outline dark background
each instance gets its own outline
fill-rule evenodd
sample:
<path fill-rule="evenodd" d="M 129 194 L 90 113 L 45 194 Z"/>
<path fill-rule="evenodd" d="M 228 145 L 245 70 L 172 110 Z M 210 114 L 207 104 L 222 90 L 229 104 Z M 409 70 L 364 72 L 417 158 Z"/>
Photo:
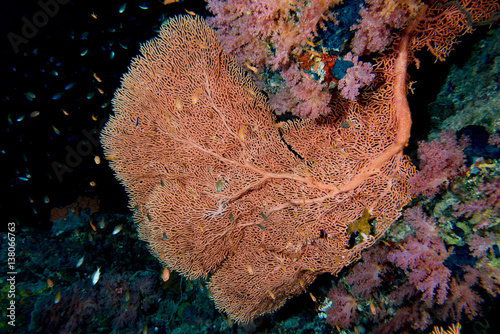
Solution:
<path fill-rule="evenodd" d="M 64 4 L 60 4 L 55 0 L 40 1 L 0 1 L 2 37 L 0 65 L 1 84 L 0 97 L 1 128 L 0 153 L 2 188 L 5 194 L 0 204 L 4 229 L 8 221 L 16 221 L 22 226 L 34 226 L 50 228 L 49 216 L 51 208 L 69 205 L 80 196 L 99 198 L 102 210 L 128 211 L 126 195 L 123 188 L 116 180 L 103 156 L 101 147 L 95 144 L 99 137 L 98 132 L 111 112 L 111 101 L 114 91 L 119 87 L 122 74 L 126 72 L 132 58 L 138 55 L 140 44 L 156 36 L 159 28 L 164 19 L 177 14 L 186 14 L 185 9 L 206 16 L 203 1 L 187 1 L 166 5 L 159 1 L 132 1 L 60 0 Z M 23 38 L 23 33 L 28 38 L 18 45 L 18 53 L 9 38 Z M 26 21 L 39 24 L 35 29 L 26 30 Z M 52 15 L 43 14 L 42 2 L 48 5 Z M 100 156 L 101 163 L 97 165 L 94 161 L 94 156 Z M 62 169 L 58 163 L 71 167 L 71 171 Z M 70 151 L 77 152 L 77 156 L 67 157 Z M 29 117 L 33 112 L 39 112 L 37 117 Z M 94 144 L 87 138 L 90 134 L 94 139 Z M 126 3 L 124 11 L 119 13 L 120 8 Z M 65 89 L 72 82 L 74 87 Z M 36 98 L 29 99 L 31 92 Z M 101 81 L 94 78 L 94 72 Z M 85 55 L 81 55 L 84 50 L 88 50 Z"/>

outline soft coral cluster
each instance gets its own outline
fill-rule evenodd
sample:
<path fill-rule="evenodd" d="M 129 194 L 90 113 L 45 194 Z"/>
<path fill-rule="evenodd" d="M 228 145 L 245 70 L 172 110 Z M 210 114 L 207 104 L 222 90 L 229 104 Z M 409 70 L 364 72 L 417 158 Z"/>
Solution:
<path fill-rule="evenodd" d="M 420 172 L 409 181 L 414 195 L 420 194 L 431 197 L 448 185 L 450 179 L 456 176 L 464 170 L 463 165 L 465 161 L 465 156 L 463 149 L 467 146 L 467 142 L 463 140 L 459 142 L 452 132 L 443 131 L 440 136 L 440 140 L 435 140 L 428 142 L 423 141 L 419 143 L 418 155 L 420 162 Z"/>
<path fill-rule="evenodd" d="M 350 61 L 354 65 L 346 70 L 346 75 L 339 81 L 338 86 L 341 96 L 342 96 L 348 99 L 353 100 L 359 95 L 359 89 L 371 83 L 375 77 L 375 74 L 372 73 L 373 68 L 370 63 L 366 63 L 359 61 L 358 56 L 353 54 L 350 52 L 342 59 L 345 61 Z"/>
<path fill-rule="evenodd" d="M 90 280 L 78 281 L 71 286 L 61 290 L 61 299 L 55 304 L 52 298 L 40 300 L 30 326 L 42 333 L 67 333 L 72 332 L 79 333 L 79 327 L 91 328 L 90 324 L 97 325 L 101 319 L 103 324 L 109 322 L 114 330 L 126 327 L 138 330 L 144 325 L 145 316 L 152 306 L 157 301 L 161 294 L 158 288 L 158 278 L 150 272 L 137 272 L 133 274 L 126 272 L 122 274 L 116 273 L 104 274 L 96 285 L 91 285 Z"/>
<path fill-rule="evenodd" d="M 329 8 L 339 3 L 339 0 L 326 0 L 307 2 L 299 0 L 288 1 L 274 0 L 262 1 L 240 0 L 233 1 L 223 0 L 208 0 L 207 8 L 216 16 L 206 19 L 212 27 L 217 28 L 224 50 L 234 56 L 241 65 L 249 63 L 262 68 L 271 64 L 274 69 L 283 69 L 289 63 L 291 54 L 298 54 L 304 45 L 315 36 L 317 27 L 324 20 L 332 19 L 328 13 Z"/>
<path fill-rule="evenodd" d="M 330 325 L 335 326 L 339 326 L 345 328 L 349 327 L 356 319 L 357 302 L 355 298 L 344 290 L 340 288 L 335 287 L 330 290 L 328 294 L 328 298 L 332 301 L 332 306 L 326 310 L 327 316 L 327 321 Z"/>
<path fill-rule="evenodd" d="M 327 114 L 329 110 L 327 106 L 330 100 L 330 95 L 324 84 L 312 76 L 300 70 L 295 57 L 304 53 L 305 48 L 312 46 L 312 41 L 317 34 L 317 30 L 325 21 L 334 19 L 329 8 L 339 4 L 340 0 L 303 1 L 299 0 L 289 1 L 272 0 L 268 1 L 257 1 L 243 0 L 233 1 L 209 0 L 207 7 L 215 16 L 207 19 L 208 23 L 217 30 L 224 50 L 234 56 L 239 64 L 252 70 L 251 74 L 255 76 L 257 83 L 270 95 L 270 104 L 278 115 L 288 111 L 302 118 L 313 118 Z M 267 75 L 273 72 L 272 78 L 279 78 L 278 82 L 270 81 Z"/>
<path fill-rule="evenodd" d="M 474 198 L 464 203 L 454 205 L 455 213 L 453 214 L 457 217 L 465 216 L 466 217 L 474 217 L 474 219 L 477 223 L 474 227 L 475 230 L 485 229 L 493 225 L 493 219 L 500 219 L 500 177 L 497 176 L 489 180 L 489 182 L 480 183 L 477 187 Z"/>
<path fill-rule="evenodd" d="M 353 324 L 345 319 L 364 318 L 368 318 L 376 333 L 394 333 L 411 328 L 415 330 L 425 330 L 435 319 L 460 321 L 466 315 L 470 320 L 479 314 L 483 300 L 479 292 L 481 289 L 494 296 L 500 292 L 500 268 L 492 262 L 491 250 L 499 236 L 475 237 L 477 245 L 471 245 L 472 253 L 462 254 L 463 250 L 457 251 L 444 243 L 438 223 L 426 214 L 420 205 L 406 210 L 404 217 L 404 224 L 400 224 L 393 229 L 394 236 L 400 236 L 399 230 L 404 230 L 404 237 L 386 241 L 363 253 L 361 262 L 353 266 L 343 278 L 342 287 L 335 287 L 329 292 L 328 297 L 334 305 L 336 300 L 341 305 L 347 300 L 353 305 L 358 305 L 348 318 L 338 310 L 338 305 L 326 311 L 328 323 L 346 328 Z M 476 256 L 475 260 L 469 257 Z"/>
<path fill-rule="evenodd" d="M 366 0 L 367 8 L 363 7 L 360 12 L 361 18 L 360 23 L 350 28 L 356 31 L 352 43 L 352 51 L 357 55 L 361 55 L 370 53 L 383 51 L 390 43 L 392 39 L 391 34 L 392 30 L 402 28 L 409 18 L 417 14 L 419 6 L 419 1 L 413 0 L 402 1 L 394 0 Z"/>
<path fill-rule="evenodd" d="M 415 236 L 411 236 L 401 243 L 400 249 L 395 249 L 389 253 L 388 260 L 403 270 L 408 278 L 408 282 L 413 285 L 422 293 L 421 299 L 428 307 L 434 303 L 443 304 L 446 299 L 448 288 L 448 282 L 451 272 L 448 268 L 444 266 L 443 262 L 449 255 L 443 241 L 438 235 L 434 220 L 426 216 L 421 207 L 416 207 L 406 211 L 405 216 L 405 221 L 416 230 Z"/>

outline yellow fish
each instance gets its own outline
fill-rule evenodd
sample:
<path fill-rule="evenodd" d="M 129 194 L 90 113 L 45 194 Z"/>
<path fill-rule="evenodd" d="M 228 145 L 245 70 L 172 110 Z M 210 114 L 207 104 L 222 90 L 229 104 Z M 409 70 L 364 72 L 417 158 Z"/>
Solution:
<path fill-rule="evenodd" d="M 170 276 L 170 273 L 168 268 L 166 266 L 163 270 L 161 277 L 164 282 L 168 281 Z"/>

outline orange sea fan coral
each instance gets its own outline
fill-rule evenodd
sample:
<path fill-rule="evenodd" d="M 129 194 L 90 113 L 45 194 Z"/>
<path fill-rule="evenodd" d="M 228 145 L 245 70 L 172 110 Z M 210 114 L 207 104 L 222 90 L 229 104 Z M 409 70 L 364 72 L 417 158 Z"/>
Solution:
<path fill-rule="evenodd" d="M 109 162 L 117 177 L 127 190 L 140 236 L 163 265 L 191 279 L 210 276 L 208 286 L 216 306 L 238 322 L 248 322 L 259 315 L 276 310 L 291 296 L 302 293 L 318 274 L 326 272 L 335 273 L 359 258 L 361 251 L 374 243 L 400 214 L 400 210 L 409 200 L 408 179 L 416 171 L 401 151 L 409 139 L 410 119 L 406 97 L 406 52 L 408 37 L 402 39 L 400 50 L 377 64 L 378 86 L 363 103 L 344 101 L 331 106 L 338 111 L 335 115 L 307 121 L 277 125 L 264 96 L 249 78 L 221 48 L 215 33 L 199 17 L 179 16 L 162 25 L 159 37 L 143 44 L 140 56 L 134 59 L 113 101 L 114 113 L 102 133 L 101 139 L 106 156 L 112 156 Z M 361 217 L 367 211 L 373 225 L 372 234 L 349 235 L 346 228 Z"/>

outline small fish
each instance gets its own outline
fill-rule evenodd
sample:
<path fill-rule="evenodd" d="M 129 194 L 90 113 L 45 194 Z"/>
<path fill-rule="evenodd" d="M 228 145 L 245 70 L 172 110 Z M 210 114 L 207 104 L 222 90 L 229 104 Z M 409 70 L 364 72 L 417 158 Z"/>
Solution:
<path fill-rule="evenodd" d="M 89 49 L 84 49 L 80 54 L 80 56 L 85 56 L 87 54 L 88 50 Z"/>
<path fill-rule="evenodd" d="M 126 3 L 125 3 L 119 7 L 119 11 L 118 11 L 120 14 L 124 12 L 126 8 Z"/>
<path fill-rule="evenodd" d="M 262 211 L 261 214 L 262 218 L 266 221 L 268 220 L 267 216 L 265 216 L 265 215 Z"/>
<path fill-rule="evenodd" d="M 209 109 L 208 112 L 209 118 L 212 119 L 213 119 L 214 116 L 212 111 Z"/>
<path fill-rule="evenodd" d="M 168 268 L 166 266 L 163 270 L 161 277 L 164 282 L 168 281 L 169 277 L 170 277 L 170 273 Z"/>
<path fill-rule="evenodd" d="M 267 291 L 271 298 L 274 300 L 276 299 L 274 294 L 272 293 L 270 289 L 267 290 L 269 291 Z"/>
<path fill-rule="evenodd" d="M 54 300 L 54 304 L 56 304 L 60 301 L 61 297 L 61 292 L 59 289 L 56 295 Z"/>
<path fill-rule="evenodd" d="M 373 315 L 376 315 L 376 311 L 372 298 L 370 298 L 370 303 L 369 301 L 370 307 L 370 311 L 371 311 Z"/>
<path fill-rule="evenodd" d="M 52 280 L 49 278 L 47 278 L 47 284 L 49 288 L 53 288 L 54 284 Z"/>
<path fill-rule="evenodd" d="M 34 93 L 30 92 L 27 92 L 24 94 L 27 99 L 31 101 L 36 98 L 36 95 Z"/>
<path fill-rule="evenodd" d="M 256 224 L 260 229 L 264 231 L 266 229 L 260 224 Z"/>
<path fill-rule="evenodd" d="M 89 184 L 91 187 L 95 187 L 96 186 L 96 182 L 94 181 L 90 181 Z"/>
<path fill-rule="evenodd" d="M 69 116 L 69 114 L 66 110 L 62 109 L 61 110 L 64 114 L 65 116 Z"/>
<path fill-rule="evenodd" d="M 98 92 L 102 95 L 106 94 L 105 93 L 101 88 L 97 88 Z"/>
<path fill-rule="evenodd" d="M 247 264 L 247 270 L 251 276 L 252 275 L 254 274 L 253 267 L 252 269 L 251 265 Z"/>
<path fill-rule="evenodd" d="M 115 228 L 113 230 L 112 235 L 116 235 L 117 234 L 122 230 L 123 226 L 122 224 L 115 226 Z"/>
<path fill-rule="evenodd" d="M 111 51 L 110 55 L 110 59 L 113 59 L 115 55 L 114 51 Z"/>
<path fill-rule="evenodd" d="M 187 14 L 194 16 L 196 16 L 196 13 L 193 12 L 186 9 L 184 9 Z"/>
<path fill-rule="evenodd" d="M 179 2 L 179 0 L 164 0 L 162 1 L 163 5 L 166 5 Z"/>
<path fill-rule="evenodd" d="M 238 131 L 238 136 L 241 141 L 244 141 L 245 139 L 245 126 L 243 125 L 241 125 Z"/>
<path fill-rule="evenodd" d="M 98 267 L 98 269 L 96 270 L 92 276 L 92 284 L 94 285 L 99 281 L 100 275 L 100 268 L 102 267 Z"/>
<path fill-rule="evenodd" d="M 74 82 L 69 84 L 68 84 L 63 88 L 66 90 L 68 90 L 72 88 L 76 83 Z"/>
<path fill-rule="evenodd" d="M 234 222 L 235 219 L 234 218 L 231 212 L 229 215 L 229 218 L 232 223 L 233 222 Z"/>
<path fill-rule="evenodd" d="M 100 229 L 104 229 L 105 227 L 105 221 L 103 217 L 99 222 L 98 225 Z"/>
<path fill-rule="evenodd" d="M 313 50 L 306 49 L 306 51 L 317 57 L 321 58 L 321 55 L 317 52 Z"/>
<path fill-rule="evenodd" d="M 22 121 L 25 117 L 25 115 L 23 115 L 19 117 L 15 120 L 18 122 Z"/>
<path fill-rule="evenodd" d="M 29 179 L 25 177 L 18 177 L 19 180 L 27 182 L 25 181 L 29 181 Z"/>
<path fill-rule="evenodd" d="M 299 279 L 299 283 L 302 289 L 305 290 L 305 286 L 303 281 L 300 277 Z"/>
<path fill-rule="evenodd" d="M 103 81 L 97 76 L 98 75 L 94 72 L 93 71 L 93 76 L 96 80 L 97 81 L 100 83 Z"/>
<path fill-rule="evenodd" d="M 164 241 L 168 240 L 167 239 L 166 233 L 164 231 L 162 236 Z"/>
<path fill-rule="evenodd" d="M 54 70 L 49 73 L 54 76 L 58 76 L 59 73 L 56 71 Z"/>
<path fill-rule="evenodd" d="M 60 132 L 53 124 L 52 126 L 53 130 L 57 136 L 58 134 L 59 136 Z"/>
<path fill-rule="evenodd" d="M 94 231 L 97 231 L 97 229 L 93 223 L 92 224 L 92 220 L 88 222 L 90 223 L 89 224 Z"/>
<path fill-rule="evenodd" d="M 258 72 L 258 69 L 255 67 L 251 65 L 247 62 L 245 62 L 245 66 L 253 72 L 256 73 Z"/>
<path fill-rule="evenodd" d="M 306 44 L 307 44 L 312 47 L 315 47 L 315 44 L 312 42 L 306 39 L 305 40 Z"/>
<path fill-rule="evenodd" d="M 46 204 L 50 202 L 50 200 L 47 194 L 44 198 L 44 203 L 46 203 Z"/>
<path fill-rule="evenodd" d="M 101 161 L 99 156 L 96 155 L 94 158 L 94 160 L 95 164 L 99 165 Z"/>
<path fill-rule="evenodd" d="M 97 15 L 93 12 L 92 11 L 91 16 L 95 19 L 97 19 Z"/>
<path fill-rule="evenodd" d="M 63 95 L 64 94 L 58 93 L 52 96 L 53 101 L 54 100 L 57 100 L 61 98 Z"/>
<path fill-rule="evenodd" d="M 181 113 L 183 108 L 182 103 L 178 97 L 176 97 L 174 101 L 174 104 L 177 109 L 178 109 Z"/>
<path fill-rule="evenodd" d="M 40 112 L 38 111 L 34 111 L 30 113 L 30 118 L 32 118 L 36 117 L 40 115 Z"/>
<path fill-rule="evenodd" d="M 222 189 L 222 186 L 223 184 L 221 180 L 218 180 L 216 184 L 216 189 L 217 193 L 220 193 Z"/>
<path fill-rule="evenodd" d="M 148 8 L 148 6 L 144 4 L 140 5 L 139 6 L 140 9 L 147 10 Z"/>
<path fill-rule="evenodd" d="M 278 128 L 284 127 L 282 126 L 286 123 L 284 122 L 281 122 L 273 124 L 273 127 Z"/>
<path fill-rule="evenodd" d="M 82 256 L 78 261 L 76 265 L 76 268 L 78 268 L 82 265 L 84 260 L 84 256 Z"/>
<path fill-rule="evenodd" d="M 195 92 L 192 97 L 192 104 L 195 105 L 199 100 L 199 96 L 201 92 L 201 88 L 198 88 Z"/>
<path fill-rule="evenodd" d="M 310 292 L 309 293 L 309 294 L 311 298 L 313 301 L 314 302 L 318 301 L 317 300 L 315 296 Z"/>
<path fill-rule="evenodd" d="M 137 117 L 135 124 L 135 126 L 138 126 L 139 122 L 139 117 Z"/>

